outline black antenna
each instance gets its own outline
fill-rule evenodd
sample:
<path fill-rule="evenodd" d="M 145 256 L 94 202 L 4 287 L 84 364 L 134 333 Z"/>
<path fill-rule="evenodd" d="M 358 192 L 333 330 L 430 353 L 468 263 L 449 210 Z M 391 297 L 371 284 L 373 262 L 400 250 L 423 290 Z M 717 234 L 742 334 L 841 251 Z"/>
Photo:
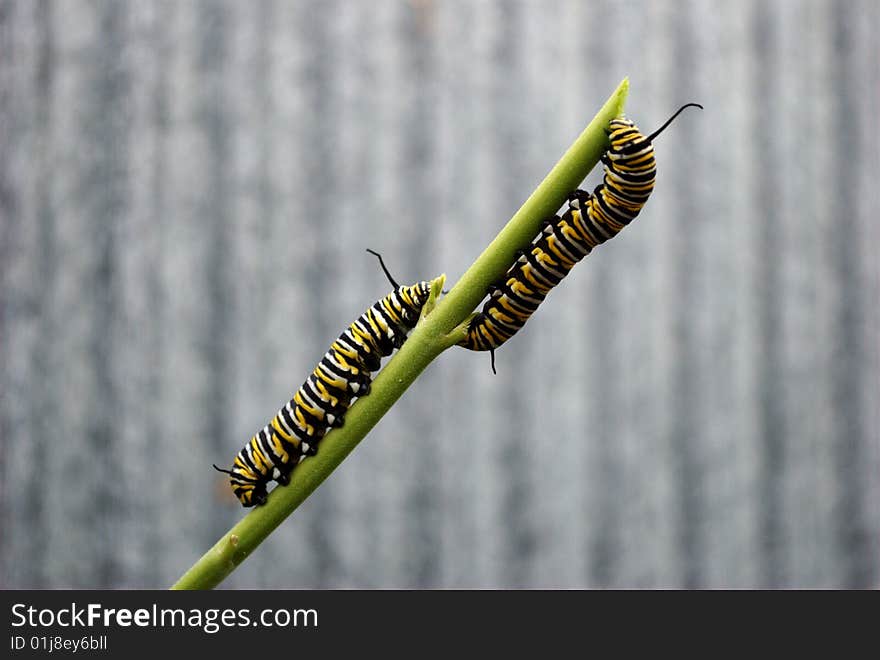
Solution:
<path fill-rule="evenodd" d="M 232 472 L 232 471 L 220 468 L 214 464 L 212 464 L 212 465 L 217 471 L 234 476 L 236 475 Z"/>
<path fill-rule="evenodd" d="M 689 107 L 699 107 L 702 111 L 703 106 L 697 103 L 688 103 L 683 106 L 677 111 L 658 129 L 655 132 L 648 136 L 648 141 L 653 141 L 683 110 Z"/>
<path fill-rule="evenodd" d="M 380 265 L 386 276 L 394 288 L 396 289 L 400 288 L 386 267 L 382 258 L 380 254 L 368 248 L 365 250 L 369 253 L 375 255 L 379 259 Z"/>
<path fill-rule="evenodd" d="M 490 348 L 491 363 L 491 367 L 493 372 L 493 375 L 497 375 L 497 372 L 495 366 L 495 355 L 494 348 Z"/>

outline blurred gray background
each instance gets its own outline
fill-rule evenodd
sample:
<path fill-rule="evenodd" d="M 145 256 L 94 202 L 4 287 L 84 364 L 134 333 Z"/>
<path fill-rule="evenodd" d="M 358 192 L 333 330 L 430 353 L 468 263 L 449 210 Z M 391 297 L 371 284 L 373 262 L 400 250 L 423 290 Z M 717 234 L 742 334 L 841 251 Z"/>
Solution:
<path fill-rule="evenodd" d="M 627 113 L 648 133 L 686 101 L 706 106 L 683 114 L 657 141 L 658 185 L 637 222 L 574 269 L 520 334 L 498 352 L 498 376 L 491 375 L 488 356 L 455 349 L 442 355 L 331 477 L 222 586 L 253 587 L 880 587 L 880 225 L 880 56 L 880 6 L 875 0 L 740 2 L 489 1 L 156 1 L 2 0 L 0 14 L 0 587 L 168 587 L 244 513 L 211 463 L 225 464 L 291 395 L 340 331 L 389 287 L 366 247 L 379 250 L 402 283 L 446 274 L 453 284 L 576 137 L 624 76 L 632 81 Z"/>

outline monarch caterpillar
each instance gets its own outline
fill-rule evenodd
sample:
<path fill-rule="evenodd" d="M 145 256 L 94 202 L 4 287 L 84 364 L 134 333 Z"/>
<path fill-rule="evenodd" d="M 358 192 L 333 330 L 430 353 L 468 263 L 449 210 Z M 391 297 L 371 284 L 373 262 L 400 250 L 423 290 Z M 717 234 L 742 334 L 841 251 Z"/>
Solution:
<path fill-rule="evenodd" d="M 688 103 L 682 107 L 655 132 L 647 136 L 643 135 L 631 120 L 620 118 L 612 120 L 607 131 L 611 147 L 600 157 L 604 167 L 603 183 L 595 188 L 592 194 L 579 189 L 569 196 L 568 209 L 561 215 L 545 221 L 542 231 L 525 251 L 519 251 L 517 259 L 499 283 L 488 288 L 489 299 L 469 323 L 467 337 L 458 344 L 473 351 L 490 351 L 492 369 L 495 373 L 494 350 L 514 335 L 527 321 L 547 295 L 568 273 L 573 266 L 600 244 L 612 238 L 636 217 L 648 199 L 654 187 L 656 168 L 652 141 L 686 108 L 692 106 L 703 108 L 698 103 Z"/>
<path fill-rule="evenodd" d="M 425 281 L 408 286 L 399 286 L 388 271 L 380 255 L 372 250 L 366 250 L 378 257 L 381 266 L 394 290 L 372 305 L 341 334 L 289 402 L 239 451 L 230 470 L 212 466 L 217 470 L 227 474 L 234 493 L 245 507 L 263 504 L 267 498 L 267 484 L 273 480 L 282 485 L 289 484 L 291 472 L 305 457 L 315 454 L 320 440 L 330 428 L 343 426 L 345 414 L 353 399 L 370 393 L 371 373 L 379 369 L 381 358 L 388 356 L 403 344 L 409 331 L 414 328 L 430 293 L 430 283 Z"/>

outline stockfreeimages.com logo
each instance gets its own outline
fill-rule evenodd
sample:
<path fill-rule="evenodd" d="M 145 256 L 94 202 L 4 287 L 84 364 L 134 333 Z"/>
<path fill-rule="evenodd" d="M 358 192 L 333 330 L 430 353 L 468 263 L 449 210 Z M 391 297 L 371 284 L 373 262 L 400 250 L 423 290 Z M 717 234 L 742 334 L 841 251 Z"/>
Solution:
<path fill-rule="evenodd" d="M 160 608 L 154 604 L 149 608 L 106 608 L 99 603 L 90 603 L 84 606 L 73 603 L 68 607 L 39 609 L 24 603 L 17 603 L 12 606 L 12 624 L 13 628 L 28 627 L 37 629 L 58 627 L 65 628 L 102 628 L 106 629 L 135 627 L 156 628 L 198 628 L 209 634 L 217 633 L 221 628 L 250 627 L 289 627 L 318 628 L 318 614 L 316 609 L 263 609 L 254 617 L 249 609 L 191 608 Z"/>

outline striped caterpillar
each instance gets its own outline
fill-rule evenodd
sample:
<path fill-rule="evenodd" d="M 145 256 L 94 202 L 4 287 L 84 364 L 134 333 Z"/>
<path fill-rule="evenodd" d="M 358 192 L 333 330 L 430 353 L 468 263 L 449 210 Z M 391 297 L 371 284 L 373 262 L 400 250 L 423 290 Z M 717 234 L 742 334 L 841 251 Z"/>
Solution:
<path fill-rule="evenodd" d="M 228 475 L 234 493 L 245 507 L 263 504 L 267 498 L 267 484 L 273 480 L 282 485 L 289 484 L 291 473 L 299 462 L 316 452 L 320 441 L 330 428 L 343 426 L 344 416 L 354 399 L 369 394 L 373 372 L 379 369 L 381 359 L 403 345 L 409 331 L 414 328 L 429 297 L 431 283 L 424 281 L 408 286 L 397 285 L 378 253 L 368 250 L 377 257 L 384 272 L 393 287 L 393 291 L 372 305 L 343 331 L 291 399 L 236 455 L 231 469 L 214 468 Z"/>
<path fill-rule="evenodd" d="M 473 351 L 490 351 L 492 369 L 495 373 L 495 350 L 520 330 L 552 289 L 565 277 L 574 266 L 597 246 L 613 237 L 636 217 L 650 196 L 655 182 L 656 166 L 652 141 L 686 108 L 692 106 L 702 108 L 700 104 L 690 103 L 683 106 L 655 132 L 647 136 L 643 135 L 631 120 L 624 118 L 611 120 L 608 131 L 610 146 L 601 159 L 605 167 L 603 182 L 591 194 L 579 189 L 569 196 L 568 209 L 561 215 L 545 221 L 543 229 L 527 249 L 518 253 L 518 258 L 499 282 L 488 289 L 489 298 L 469 323 L 467 337 L 458 344 Z"/>

